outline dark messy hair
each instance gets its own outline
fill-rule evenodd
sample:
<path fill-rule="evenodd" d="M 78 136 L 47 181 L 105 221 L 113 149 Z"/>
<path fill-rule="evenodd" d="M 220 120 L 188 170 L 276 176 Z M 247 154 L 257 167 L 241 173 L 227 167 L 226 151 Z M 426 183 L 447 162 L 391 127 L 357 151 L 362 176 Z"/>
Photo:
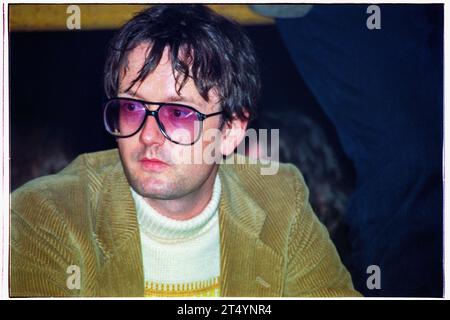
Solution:
<path fill-rule="evenodd" d="M 179 94 L 189 77 L 193 78 L 196 87 L 202 97 L 207 101 L 210 90 L 216 90 L 224 113 L 224 121 L 231 120 L 234 114 L 241 119 L 253 119 L 256 113 L 256 103 L 260 88 L 259 72 L 254 50 L 250 40 L 237 23 L 219 15 L 204 5 L 158 5 L 142 11 L 120 29 L 113 39 L 108 50 L 105 68 L 104 83 L 107 97 L 117 96 L 121 72 L 126 67 L 128 53 L 142 43 L 149 43 L 151 47 L 142 68 L 128 90 L 136 83 L 141 81 L 156 68 L 159 63 L 165 48 L 169 47 L 169 55 L 174 73 L 177 79 L 177 93 Z M 244 111 L 249 112 L 246 118 Z"/>

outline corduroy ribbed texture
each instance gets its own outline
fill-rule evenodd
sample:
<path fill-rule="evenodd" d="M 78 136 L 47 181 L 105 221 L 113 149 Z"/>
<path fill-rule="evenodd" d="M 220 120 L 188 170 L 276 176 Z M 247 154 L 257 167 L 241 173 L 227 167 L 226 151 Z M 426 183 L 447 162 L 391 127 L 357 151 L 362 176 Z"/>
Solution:
<path fill-rule="evenodd" d="M 13 193 L 11 199 L 11 241 L 10 294 L 15 297 L 34 296 L 105 296 L 144 297 L 144 278 L 139 230 L 133 199 L 116 149 L 80 156 L 60 173 L 31 181 Z M 280 165 L 278 174 L 270 176 L 260 175 L 260 165 L 222 164 L 219 171 L 222 187 L 219 209 L 221 277 L 220 292 L 222 296 L 360 296 L 353 288 L 349 273 L 342 264 L 324 226 L 318 221 L 308 202 L 308 191 L 298 170 L 293 165 Z M 67 284 L 67 268 L 72 265 L 80 267 L 80 289 L 68 289 Z"/>

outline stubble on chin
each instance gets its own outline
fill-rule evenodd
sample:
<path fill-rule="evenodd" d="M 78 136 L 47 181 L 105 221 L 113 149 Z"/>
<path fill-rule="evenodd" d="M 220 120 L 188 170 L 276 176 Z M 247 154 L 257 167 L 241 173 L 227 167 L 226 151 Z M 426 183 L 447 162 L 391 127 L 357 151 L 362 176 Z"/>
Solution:
<path fill-rule="evenodd" d="M 181 181 L 174 182 L 173 171 L 172 173 L 173 167 L 168 167 L 165 172 L 160 173 L 156 172 L 148 172 L 139 169 L 138 161 L 131 161 L 127 163 L 122 160 L 123 169 L 128 182 L 134 191 L 145 198 L 163 200 L 170 200 L 178 198 L 180 195 L 180 189 L 183 184 Z"/>

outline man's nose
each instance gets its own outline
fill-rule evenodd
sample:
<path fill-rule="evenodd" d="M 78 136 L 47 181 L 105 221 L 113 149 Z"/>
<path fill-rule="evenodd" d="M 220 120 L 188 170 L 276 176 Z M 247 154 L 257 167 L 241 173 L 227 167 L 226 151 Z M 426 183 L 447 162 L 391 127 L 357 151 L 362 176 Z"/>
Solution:
<path fill-rule="evenodd" d="M 155 144 L 162 145 L 164 142 L 165 138 L 161 131 L 160 130 L 157 122 L 155 117 L 150 115 L 146 118 L 144 125 L 139 134 L 140 136 L 140 140 L 143 144 L 147 145 L 151 145 Z"/>

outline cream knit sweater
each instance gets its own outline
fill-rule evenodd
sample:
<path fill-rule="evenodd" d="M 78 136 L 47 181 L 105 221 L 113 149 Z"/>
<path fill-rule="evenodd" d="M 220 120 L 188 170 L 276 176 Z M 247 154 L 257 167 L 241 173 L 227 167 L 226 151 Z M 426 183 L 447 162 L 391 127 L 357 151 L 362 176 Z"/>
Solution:
<path fill-rule="evenodd" d="M 220 179 L 217 174 L 211 200 L 200 214 L 189 220 L 175 220 L 160 214 L 147 203 L 144 198 L 131 189 L 132 194 L 135 204 L 140 230 L 145 282 L 145 296 L 160 296 L 171 297 L 194 296 L 219 296 L 220 256 L 220 246 L 218 210 L 221 188 Z"/>

